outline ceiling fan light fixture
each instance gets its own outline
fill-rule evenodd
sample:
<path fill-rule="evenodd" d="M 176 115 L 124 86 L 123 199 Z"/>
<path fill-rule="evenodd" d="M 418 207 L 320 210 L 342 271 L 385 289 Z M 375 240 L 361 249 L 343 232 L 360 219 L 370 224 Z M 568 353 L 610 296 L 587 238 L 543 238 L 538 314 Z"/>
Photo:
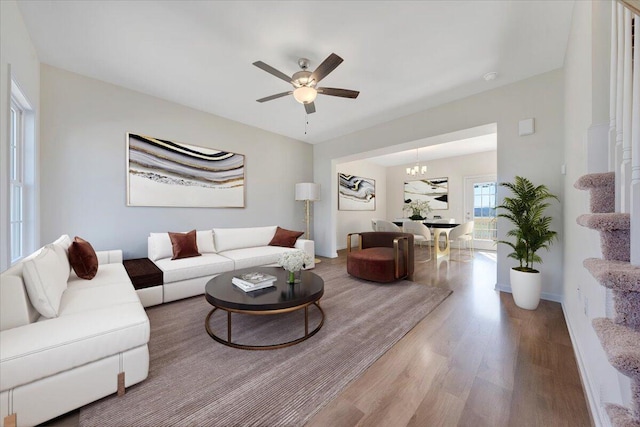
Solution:
<path fill-rule="evenodd" d="M 306 86 L 296 88 L 293 92 L 293 95 L 296 101 L 302 104 L 308 104 L 314 102 L 317 96 L 317 90 L 314 88 Z"/>

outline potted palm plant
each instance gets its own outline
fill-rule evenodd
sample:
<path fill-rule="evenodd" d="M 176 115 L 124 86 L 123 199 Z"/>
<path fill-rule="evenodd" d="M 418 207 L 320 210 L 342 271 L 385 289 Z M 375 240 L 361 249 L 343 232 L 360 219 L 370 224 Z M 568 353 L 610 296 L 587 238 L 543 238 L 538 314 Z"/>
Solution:
<path fill-rule="evenodd" d="M 504 210 L 497 216 L 509 219 L 516 227 L 507 232 L 507 236 L 515 239 L 515 241 L 502 240 L 498 241 L 511 247 L 514 251 L 507 256 L 518 260 L 520 265 L 511 269 L 510 274 L 511 288 L 516 305 L 522 308 L 532 310 L 536 309 L 539 303 L 541 290 L 541 281 L 540 272 L 533 268 L 534 263 L 543 263 L 537 252 L 541 249 L 548 250 L 553 241 L 557 239 L 557 233 L 549 229 L 552 218 L 544 215 L 545 209 L 550 206 L 549 200 L 554 199 L 558 200 L 557 196 L 551 193 L 545 185 L 536 186 L 526 178 L 516 176 L 513 183 L 501 183 L 500 185 L 508 188 L 513 193 L 513 197 L 505 197 L 502 204 L 497 208 Z"/>

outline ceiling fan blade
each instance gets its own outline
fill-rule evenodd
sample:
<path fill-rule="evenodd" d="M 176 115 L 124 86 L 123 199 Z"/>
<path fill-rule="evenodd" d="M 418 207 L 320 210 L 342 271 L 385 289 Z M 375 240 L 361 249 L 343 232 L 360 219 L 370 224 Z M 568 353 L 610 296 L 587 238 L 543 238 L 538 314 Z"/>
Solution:
<path fill-rule="evenodd" d="M 291 77 L 276 69 L 261 61 L 257 61 L 253 63 L 253 65 L 289 83 L 291 83 Z"/>
<path fill-rule="evenodd" d="M 323 61 L 310 76 L 310 80 L 315 82 L 316 85 L 318 83 L 331 72 L 339 65 L 343 62 L 343 59 L 334 53 L 333 53 Z"/>
<path fill-rule="evenodd" d="M 323 87 L 317 89 L 318 93 L 320 94 L 340 97 L 351 98 L 355 99 L 359 96 L 359 91 L 335 88 L 327 88 Z"/>
<path fill-rule="evenodd" d="M 311 114 L 315 112 L 316 111 L 315 106 L 313 102 L 305 104 L 304 103 L 305 110 L 307 114 Z"/>
<path fill-rule="evenodd" d="M 289 95 L 293 93 L 292 91 L 287 91 L 289 92 L 285 92 L 276 94 L 259 99 L 256 101 L 261 103 Z"/>

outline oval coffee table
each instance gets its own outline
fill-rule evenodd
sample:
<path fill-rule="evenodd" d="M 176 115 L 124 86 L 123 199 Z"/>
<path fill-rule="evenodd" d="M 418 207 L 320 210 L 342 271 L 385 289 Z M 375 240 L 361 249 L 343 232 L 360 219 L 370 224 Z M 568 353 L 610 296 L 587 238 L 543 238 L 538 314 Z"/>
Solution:
<path fill-rule="evenodd" d="M 301 342 L 316 334 L 323 325 L 325 315 L 318 302 L 324 293 L 324 282 L 322 278 L 310 271 L 301 271 L 300 282 L 293 285 L 287 284 L 288 272 L 279 267 L 253 267 L 226 273 L 217 276 L 208 281 L 205 287 L 205 298 L 214 307 L 207 316 L 205 322 L 206 331 L 214 340 L 225 345 L 236 348 L 254 350 L 262 350 L 275 349 L 290 346 Z M 292 312 L 303 309 L 305 313 L 304 336 L 291 341 L 269 345 L 251 345 L 234 343 L 231 336 L 232 328 L 231 313 L 235 313 L 255 315 L 269 315 Z M 232 277 L 251 272 L 259 272 L 269 274 L 277 277 L 273 287 L 254 291 L 249 295 L 232 284 Z M 210 324 L 210 318 L 218 308 L 227 312 L 227 340 L 223 339 L 212 331 Z M 321 319 L 316 328 L 309 332 L 308 309 L 309 305 L 313 305 L 320 311 Z"/>

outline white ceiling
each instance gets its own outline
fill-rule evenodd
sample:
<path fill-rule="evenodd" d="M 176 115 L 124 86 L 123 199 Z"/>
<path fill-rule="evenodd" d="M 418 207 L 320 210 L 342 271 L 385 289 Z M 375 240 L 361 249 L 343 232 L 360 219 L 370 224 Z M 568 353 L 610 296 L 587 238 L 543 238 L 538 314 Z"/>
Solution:
<path fill-rule="evenodd" d="M 493 133 L 476 137 L 457 140 L 403 151 L 384 155 L 366 158 L 366 161 L 387 167 L 409 164 L 414 164 L 417 158 L 421 163 L 444 158 L 459 156 L 497 150 L 497 135 Z"/>
<path fill-rule="evenodd" d="M 306 142 L 317 143 L 429 108 L 433 106 L 562 67 L 568 38 L 573 1 L 320 1 L 303 2 L 287 1 L 42 1 L 19 1 L 20 9 L 42 62 L 101 80 L 129 88 Z M 305 109 L 290 96 L 261 104 L 256 99 L 291 89 L 287 83 L 253 66 L 253 62 L 261 60 L 289 75 L 296 71 L 298 57 L 310 58 L 312 70 L 333 51 L 345 61 L 322 82 L 323 86 L 360 90 L 361 95 L 355 100 L 320 95 L 316 101 L 317 112 L 309 116 L 308 132 L 305 136 Z M 497 80 L 486 82 L 481 77 L 490 70 L 499 72 Z"/>

